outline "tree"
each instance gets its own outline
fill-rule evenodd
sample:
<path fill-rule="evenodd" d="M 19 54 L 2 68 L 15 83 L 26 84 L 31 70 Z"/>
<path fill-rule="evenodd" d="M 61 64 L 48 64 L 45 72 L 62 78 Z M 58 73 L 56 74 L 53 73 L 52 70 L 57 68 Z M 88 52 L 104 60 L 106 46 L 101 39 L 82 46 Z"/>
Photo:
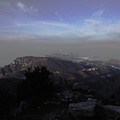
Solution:
<path fill-rule="evenodd" d="M 19 85 L 17 91 L 17 95 L 20 101 L 22 100 L 37 99 L 40 101 L 44 101 L 48 99 L 52 96 L 53 90 L 53 79 L 50 79 L 50 76 L 53 74 L 47 70 L 47 67 L 42 66 L 41 68 L 39 67 L 35 67 L 33 71 L 32 72 L 30 68 L 29 67 L 28 71 L 25 72 L 25 79 L 22 80 Z"/>

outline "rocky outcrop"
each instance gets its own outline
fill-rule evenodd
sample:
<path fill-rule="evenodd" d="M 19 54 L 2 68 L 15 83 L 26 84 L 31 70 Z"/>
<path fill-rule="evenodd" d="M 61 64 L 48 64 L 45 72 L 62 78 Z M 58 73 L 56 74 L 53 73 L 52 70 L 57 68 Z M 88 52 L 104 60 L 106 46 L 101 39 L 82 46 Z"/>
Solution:
<path fill-rule="evenodd" d="M 97 103 L 96 99 L 89 98 L 87 101 L 87 102 L 73 103 L 72 102 L 69 106 L 69 110 L 73 117 L 77 120 L 78 120 L 82 117 L 93 117 L 94 115 L 94 110 Z"/>
<path fill-rule="evenodd" d="M 70 90 L 67 90 L 61 93 L 58 93 L 58 95 L 59 99 L 63 102 L 73 102 L 80 99 L 81 96 L 83 96 L 81 93 L 76 91 L 74 92 Z"/>
<path fill-rule="evenodd" d="M 112 119 L 116 120 L 120 120 L 120 106 L 108 105 L 104 106 L 102 107 L 104 107 L 106 116 L 108 120 L 112 120 Z"/>
<path fill-rule="evenodd" d="M 90 120 L 88 119 L 95 120 L 120 120 L 120 106 L 108 105 L 102 105 L 101 102 L 97 102 L 97 100 L 96 99 L 88 98 L 87 102 L 73 103 L 69 104 L 69 111 L 71 114 L 74 119 L 75 117 L 75 120 L 82 120 L 80 119 L 86 120 Z"/>

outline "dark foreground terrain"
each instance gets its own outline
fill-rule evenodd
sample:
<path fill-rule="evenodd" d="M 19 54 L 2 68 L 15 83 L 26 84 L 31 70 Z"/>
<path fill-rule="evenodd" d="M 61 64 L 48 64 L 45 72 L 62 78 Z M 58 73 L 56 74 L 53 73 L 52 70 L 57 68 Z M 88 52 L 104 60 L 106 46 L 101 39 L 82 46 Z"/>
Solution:
<path fill-rule="evenodd" d="M 30 57 L 23 57 L 15 59 L 14 61 L 0 69 L 0 107 L 0 119 L 3 120 L 119 120 L 120 118 L 120 75 L 119 64 L 117 68 L 116 60 L 105 61 L 107 62 L 99 61 L 93 61 L 83 60 L 78 63 L 71 61 L 57 58 L 45 57 L 34 57 L 28 56 Z"/>

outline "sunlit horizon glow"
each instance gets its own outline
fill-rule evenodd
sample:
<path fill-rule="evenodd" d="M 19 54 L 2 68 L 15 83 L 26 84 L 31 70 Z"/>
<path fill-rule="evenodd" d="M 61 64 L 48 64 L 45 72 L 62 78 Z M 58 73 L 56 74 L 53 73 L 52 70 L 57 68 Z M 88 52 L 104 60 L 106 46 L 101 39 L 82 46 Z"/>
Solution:
<path fill-rule="evenodd" d="M 118 40 L 119 42 L 120 32 L 120 9 L 119 4 L 120 6 L 120 1 L 118 0 L 113 1 L 113 0 L 75 0 L 77 1 L 71 0 L 37 0 L 25 0 L 27 1 L 22 0 L 18 1 L 19 0 L 13 0 L 9 1 L 7 0 L 3 0 L 5 1 L 0 1 L 0 40 L 21 40 L 25 41 L 25 40 L 45 42 L 72 42 L 97 41 L 114 40 Z"/>

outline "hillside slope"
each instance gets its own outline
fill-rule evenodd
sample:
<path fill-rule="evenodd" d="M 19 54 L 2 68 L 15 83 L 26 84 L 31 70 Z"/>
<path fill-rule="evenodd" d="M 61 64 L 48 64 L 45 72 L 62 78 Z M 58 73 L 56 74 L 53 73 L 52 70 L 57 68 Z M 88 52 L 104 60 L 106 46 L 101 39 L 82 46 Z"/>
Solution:
<path fill-rule="evenodd" d="M 3 78 L 9 78 L 13 77 L 18 78 L 23 78 L 24 76 L 24 72 L 29 68 L 34 69 L 34 67 L 41 66 L 45 66 L 47 67 L 49 71 L 53 72 L 56 77 L 57 75 L 57 78 L 62 77 L 64 79 L 69 80 L 73 80 L 77 81 L 82 82 L 86 79 L 92 79 L 97 77 L 106 76 L 112 74 L 120 73 L 120 70 L 107 66 L 102 64 L 102 62 L 98 61 L 92 61 L 94 62 L 87 61 L 83 61 L 79 63 L 77 63 L 70 61 L 57 58 L 47 57 L 39 57 L 27 56 L 25 57 L 21 57 L 17 58 L 8 65 L 6 65 L 2 68 L 0 70 L 0 77 Z"/>

